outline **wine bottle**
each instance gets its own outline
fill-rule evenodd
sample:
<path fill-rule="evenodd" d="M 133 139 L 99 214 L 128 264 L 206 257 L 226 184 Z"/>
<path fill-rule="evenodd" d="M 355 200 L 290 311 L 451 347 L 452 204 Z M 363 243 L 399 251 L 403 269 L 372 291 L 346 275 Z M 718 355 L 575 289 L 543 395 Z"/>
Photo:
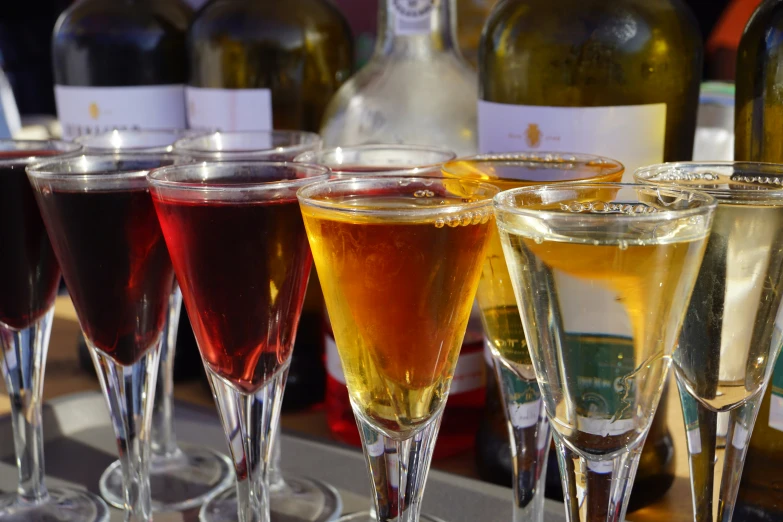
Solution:
<path fill-rule="evenodd" d="M 291 0 L 284 2 L 261 2 L 257 0 L 213 0 L 200 10 L 188 33 L 188 49 L 190 76 L 186 92 L 190 128 L 206 128 L 227 131 L 259 131 L 275 129 L 318 131 L 327 104 L 338 88 L 352 74 L 353 42 L 348 24 L 337 8 L 326 0 Z M 326 385 L 324 358 L 323 299 L 316 272 L 312 270 L 298 329 L 282 407 L 288 410 L 305 408 L 323 401 Z"/>
<path fill-rule="evenodd" d="M 326 147 L 356 145 L 366 143 L 402 143 L 438 146 L 452 150 L 459 155 L 475 154 L 476 148 L 476 113 L 477 79 L 475 73 L 460 54 L 455 33 L 455 0 L 379 0 L 378 36 L 374 53 L 368 64 L 342 86 L 328 106 L 321 132 Z"/>
<path fill-rule="evenodd" d="M 761 4 L 751 18 L 740 41 L 737 58 L 735 132 L 735 159 L 745 161 L 758 161 L 783 163 L 783 143 L 778 137 L 783 118 L 783 96 L 780 91 L 783 83 L 780 79 L 783 50 L 783 1 L 769 0 Z M 783 358 L 779 358 L 772 377 L 761 403 L 756 423 L 750 440 L 734 512 L 734 519 L 749 522 L 770 522 L 783 520 L 783 482 L 780 471 L 783 466 Z"/>
<path fill-rule="evenodd" d="M 337 8 L 326 0 L 291 0 L 284 2 L 262 2 L 255 0 L 212 0 L 199 12 L 188 33 L 188 49 L 190 68 L 190 79 L 187 89 L 188 118 L 191 128 L 208 128 L 226 131 L 264 130 L 279 129 L 318 131 L 324 110 L 331 97 L 352 72 L 353 44 L 349 26 Z"/>
<path fill-rule="evenodd" d="M 783 92 L 781 92 L 783 67 L 783 2 L 773 0 L 769 0 L 761 3 L 748 22 L 740 42 L 737 53 L 735 117 L 735 160 L 761 161 L 779 163 L 783 162 L 783 141 L 778 137 L 783 120 Z"/>
<path fill-rule="evenodd" d="M 497 4 L 486 23 L 479 51 L 479 92 L 478 113 L 479 151 L 484 152 L 540 151 L 592 153 L 617 159 L 626 166 L 624 179 L 629 180 L 637 167 L 662 161 L 689 160 L 692 154 L 702 65 L 703 48 L 696 21 L 681 0 L 552 0 L 548 2 L 533 0 L 508 0 Z M 649 504 L 664 493 L 673 481 L 673 446 L 666 424 L 663 397 L 645 446 L 631 499 L 631 509 Z M 547 473 L 547 496 L 559 496 L 559 473 Z"/>
<path fill-rule="evenodd" d="M 186 31 L 192 17 L 192 9 L 181 0 L 83 0 L 75 3 L 61 14 L 54 29 L 52 48 L 54 66 L 56 106 L 64 138 L 71 139 L 83 134 L 98 133 L 113 129 L 170 129 L 186 127 L 184 88 L 187 77 L 185 43 Z"/>
<path fill-rule="evenodd" d="M 750 440 L 734 512 L 734 519 L 746 522 L 777 522 L 783 519 L 783 478 L 780 471 L 783 466 L 783 358 L 779 358 L 772 377 L 761 403 L 756 423 Z"/>

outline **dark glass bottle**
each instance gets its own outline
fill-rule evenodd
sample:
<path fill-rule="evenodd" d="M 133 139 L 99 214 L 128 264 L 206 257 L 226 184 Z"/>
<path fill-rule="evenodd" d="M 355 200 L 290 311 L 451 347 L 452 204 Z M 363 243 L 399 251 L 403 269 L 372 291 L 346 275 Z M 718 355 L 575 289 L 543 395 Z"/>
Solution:
<path fill-rule="evenodd" d="M 318 132 L 326 105 L 338 88 L 352 74 L 353 44 L 349 26 L 337 7 L 325 0 L 291 0 L 284 2 L 262 2 L 255 0 L 212 0 L 200 10 L 188 33 L 188 55 L 190 74 L 187 91 L 188 114 L 191 127 L 214 128 L 222 130 L 254 130 L 285 129 Z M 301 409 L 323 401 L 326 377 L 324 363 L 323 299 L 317 277 L 313 269 L 297 334 L 283 404 L 285 409 Z"/>

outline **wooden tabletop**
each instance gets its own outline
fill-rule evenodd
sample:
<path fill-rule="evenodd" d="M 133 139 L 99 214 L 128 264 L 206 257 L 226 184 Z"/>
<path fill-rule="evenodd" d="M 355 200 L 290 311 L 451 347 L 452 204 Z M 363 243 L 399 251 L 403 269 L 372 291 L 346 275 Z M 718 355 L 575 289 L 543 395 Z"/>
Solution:
<path fill-rule="evenodd" d="M 99 386 L 95 376 L 80 369 L 78 362 L 76 344 L 80 330 L 73 307 L 68 297 L 58 297 L 45 375 L 44 400 L 77 392 L 93 390 L 99 391 Z M 674 439 L 675 449 L 676 478 L 674 484 L 660 501 L 653 505 L 629 514 L 626 518 L 632 522 L 689 522 L 693 521 L 687 463 L 687 453 L 681 409 L 676 388 L 672 386 L 672 392 L 668 394 L 668 425 Z M 282 424 L 285 429 L 325 439 L 331 439 L 323 408 L 310 411 L 283 414 Z M 213 399 L 203 383 L 197 381 L 177 383 L 174 394 L 177 399 L 209 407 L 214 407 Z M 433 462 L 433 468 L 470 477 L 477 478 L 473 452 L 469 452 Z M 0 415 L 10 412 L 10 400 L 4 392 L 0 397 Z"/>

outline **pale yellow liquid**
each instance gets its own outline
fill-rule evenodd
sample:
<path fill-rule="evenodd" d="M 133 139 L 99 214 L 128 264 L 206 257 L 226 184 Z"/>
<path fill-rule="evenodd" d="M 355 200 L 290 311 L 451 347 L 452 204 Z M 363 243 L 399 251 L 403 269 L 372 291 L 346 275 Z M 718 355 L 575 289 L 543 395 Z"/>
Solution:
<path fill-rule="evenodd" d="M 528 239 L 511 233 L 508 240 L 512 249 L 511 274 L 518 279 L 518 288 L 549 287 L 547 292 L 531 292 L 527 299 L 529 331 L 538 337 L 530 340 L 533 359 L 540 362 L 539 382 L 543 392 L 555 401 L 554 427 L 577 447 L 587 451 L 602 453 L 617 451 L 638 439 L 648 425 L 662 388 L 705 244 L 704 239 L 659 244 L 600 244 Z M 570 340 L 579 344 L 569 359 L 558 356 L 553 341 L 544 333 L 549 325 L 537 322 L 539 317 L 569 319 L 562 314 L 586 313 L 584 309 L 565 311 L 564 302 L 570 298 L 554 281 L 552 274 L 567 274 L 584 284 L 582 290 L 600 296 L 608 295 L 623 306 L 630 324 L 633 349 L 633 370 L 617 378 L 615 387 L 618 398 L 612 411 L 590 411 L 583 406 L 590 401 L 581 396 L 577 380 L 579 368 L 571 367 L 595 356 L 587 336 L 582 343 L 578 335 Z M 600 436 L 584 427 L 585 419 L 603 422 L 602 426 L 625 426 L 619 430 L 609 427 L 611 436 Z M 525 258 L 537 260 L 535 268 L 523 262 Z M 553 296 L 555 303 L 544 293 Z"/>

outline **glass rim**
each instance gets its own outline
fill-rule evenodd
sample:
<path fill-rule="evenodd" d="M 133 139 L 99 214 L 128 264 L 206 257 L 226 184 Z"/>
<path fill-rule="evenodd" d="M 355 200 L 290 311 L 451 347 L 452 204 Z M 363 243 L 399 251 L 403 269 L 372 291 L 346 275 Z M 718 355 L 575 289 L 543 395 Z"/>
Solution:
<path fill-rule="evenodd" d="M 307 151 L 314 145 L 320 144 L 322 140 L 319 134 L 310 131 L 290 130 L 271 130 L 267 131 L 215 131 L 195 136 L 183 137 L 173 143 L 173 151 L 185 155 L 190 154 L 195 155 L 215 157 L 222 155 L 228 157 L 241 155 L 246 159 L 251 159 L 253 155 L 266 155 L 278 152 L 293 152 L 300 154 Z M 191 146 L 191 142 L 208 138 L 217 135 L 230 137 L 235 136 L 239 137 L 264 136 L 272 137 L 276 136 L 287 137 L 292 137 L 296 136 L 304 138 L 301 143 L 277 146 L 271 146 L 265 149 L 253 148 L 242 148 L 227 150 L 217 150 L 209 148 Z"/>
<path fill-rule="evenodd" d="M 720 202 L 752 203 L 769 202 L 775 202 L 783 205 L 783 165 L 769 162 L 743 161 L 682 161 L 656 164 L 638 168 L 633 175 L 635 182 L 647 185 L 682 188 L 707 193 Z M 680 185 L 674 180 L 652 180 L 643 176 L 651 175 L 679 169 L 685 172 L 698 168 L 710 168 L 719 169 L 743 167 L 756 172 L 762 177 L 766 170 L 768 175 L 780 176 L 779 184 L 770 183 L 777 186 L 768 190 L 754 190 L 738 188 L 730 190 L 718 187 L 712 188 L 694 185 L 692 189 L 687 185 Z M 766 184 L 759 181 L 760 186 Z"/>
<path fill-rule="evenodd" d="M 717 200 L 712 196 L 702 191 L 675 187 L 664 187 L 646 183 L 600 182 L 592 183 L 570 182 L 572 183 L 546 184 L 514 188 L 499 193 L 493 200 L 494 207 L 497 211 L 504 212 L 518 216 L 550 220 L 578 219 L 582 221 L 604 221 L 608 218 L 634 222 L 663 221 L 704 214 L 717 206 Z M 513 198 L 519 194 L 564 190 L 592 190 L 623 189 L 623 188 L 652 190 L 659 194 L 674 196 L 687 196 L 689 201 L 699 201 L 703 204 L 693 208 L 677 210 L 662 210 L 652 213 L 627 213 L 623 212 L 601 213 L 575 213 L 526 208 L 512 205 Z M 636 204 L 628 202 L 629 206 Z"/>
<path fill-rule="evenodd" d="M 17 166 L 34 164 L 46 160 L 54 160 L 76 155 L 83 150 L 83 145 L 63 140 L 50 139 L 44 140 L 28 140 L 0 139 L 0 166 Z M 34 154 L 9 158 L 2 158 L 2 153 L 9 152 L 23 152 L 28 150 L 33 153 L 48 152 L 55 152 L 58 154 Z M 30 146 L 30 148 L 10 148 L 6 150 L 1 147 L 7 144 L 9 145 Z"/>
<path fill-rule="evenodd" d="M 308 184 L 298 190 L 297 197 L 301 204 L 344 215 L 365 216 L 389 216 L 403 218 L 407 221 L 412 219 L 439 216 L 437 215 L 492 208 L 494 198 L 501 192 L 499 188 L 491 184 L 475 180 L 465 180 L 445 178 L 404 176 L 363 176 L 351 178 L 333 178 Z M 405 186 L 415 183 L 420 183 L 426 187 L 435 183 L 469 185 L 487 191 L 486 198 L 475 201 L 432 207 L 422 207 L 399 209 L 392 208 L 384 209 L 362 208 L 351 207 L 341 203 L 315 199 L 315 194 L 327 187 L 356 184 L 395 183 L 399 186 Z"/>
<path fill-rule="evenodd" d="M 181 192 L 200 193 L 230 193 L 265 191 L 304 186 L 322 180 L 328 179 L 329 173 L 328 169 L 320 165 L 282 161 L 266 161 L 238 160 L 232 161 L 209 162 L 205 161 L 172 165 L 152 169 L 147 175 L 150 186 L 158 190 L 176 190 Z M 305 173 L 304 177 L 284 180 L 247 182 L 224 184 L 215 183 L 211 184 L 206 179 L 200 183 L 193 181 L 164 179 L 165 177 L 204 168 L 224 170 L 233 169 L 238 167 L 275 168 L 285 168 Z"/>
<path fill-rule="evenodd" d="M 560 163 L 583 163 L 596 162 L 596 166 L 585 165 L 579 169 L 586 170 L 598 170 L 598 164 L 602 165 L 601 172 L 588 177 L 558 181 L 554 180 L 543 182 L 519 178 L 500 177 L 490 178 L 493 180 L 526 183 L 550 184 L 576 182 L 595 182 L 603 178 L 608 178 L 625 171 L 625 166 L 618 160 L 605 156 L 581 153 L 543 151 L 539 152 L 521 152 L 495 153 L 484 153 L 456 159 L 443 164 L 443 172 L 450 175 L 463 177 L 468 174 L 461 169 L 457 170 L 453 167 L 459 164 L 466 164 L 477 165 L 485 163 L 503 164 L 509 162 L 522 162 L 539 163 L 543 165 L 556 165 Z M 551 159 L 555 157 L 564 158 L 559 161 Z"/>
<path fill-rule="evenodd" d="M 92 180 L 119 181 L 145 179 L 148 172 L 158 167 L 117 169 L 115 170 L 97 169 L 95 171 L 81 170 L 66 171 L 62 168 L 69 165 L 78 167 L 80 162 L 85 165 L 91 164 L 114 163 L 126 161 L 151 162 L 157 160 L 174 162 L 183 160 L 181 156 L 171 153 L 116 152 L 118 153 L 87 153 L 49 159 L 28 165 L 26 170 L 29 177 L 41 180 L 61 182 L 72 182 Z"/>
<path fill-rule="evenodd" d="M 205 130 L 202 132 L 197 129 L 188 129 L 165 128 L 161 129 L 114 129 L 96 134 L 82 135 L 75 138 L 73 142 L 82 145 L 85 151 L 89 151 L 97 153 L 112 152 L 117 152 L 121 153 L 126 152 L 132 153 L 143 152 L 154 153 L 167 152 L 171 153 L 175 142 L 182 139 L 200 137 L 215 131 L 211 130 Z M 90 143 L 94 140 L 108 139 L 112 135 L 125 136 L 170 136 L 173 138 L 168 145 L 154 145 L 123 147 L 103 146 Z"/>
<path fill-rule="evenodd" d="M 305 156 L 324 156 L 328 154 L 333 154 L 342 151 L 356 152 L 377 151 L 429 152 L 451 157 L 448 161 L 457 157 L 457 153 L 444 147 L 439 147 L 432 145 L 421 145 L 414 143 L 364 143 L 360 145 L 349 145 L 342 147 L 331 147 L 327 149 L 315 150 L 304 152 L 295 158 L 294 161 L 301 161 L 304 163 L 315 163 L 312 161 L 305 161 Z M 444 162 L 438 163 L 434 163 L 431 165 L 439 165 Z M 421 165 L 425 167 L 430 165 Z"/>

